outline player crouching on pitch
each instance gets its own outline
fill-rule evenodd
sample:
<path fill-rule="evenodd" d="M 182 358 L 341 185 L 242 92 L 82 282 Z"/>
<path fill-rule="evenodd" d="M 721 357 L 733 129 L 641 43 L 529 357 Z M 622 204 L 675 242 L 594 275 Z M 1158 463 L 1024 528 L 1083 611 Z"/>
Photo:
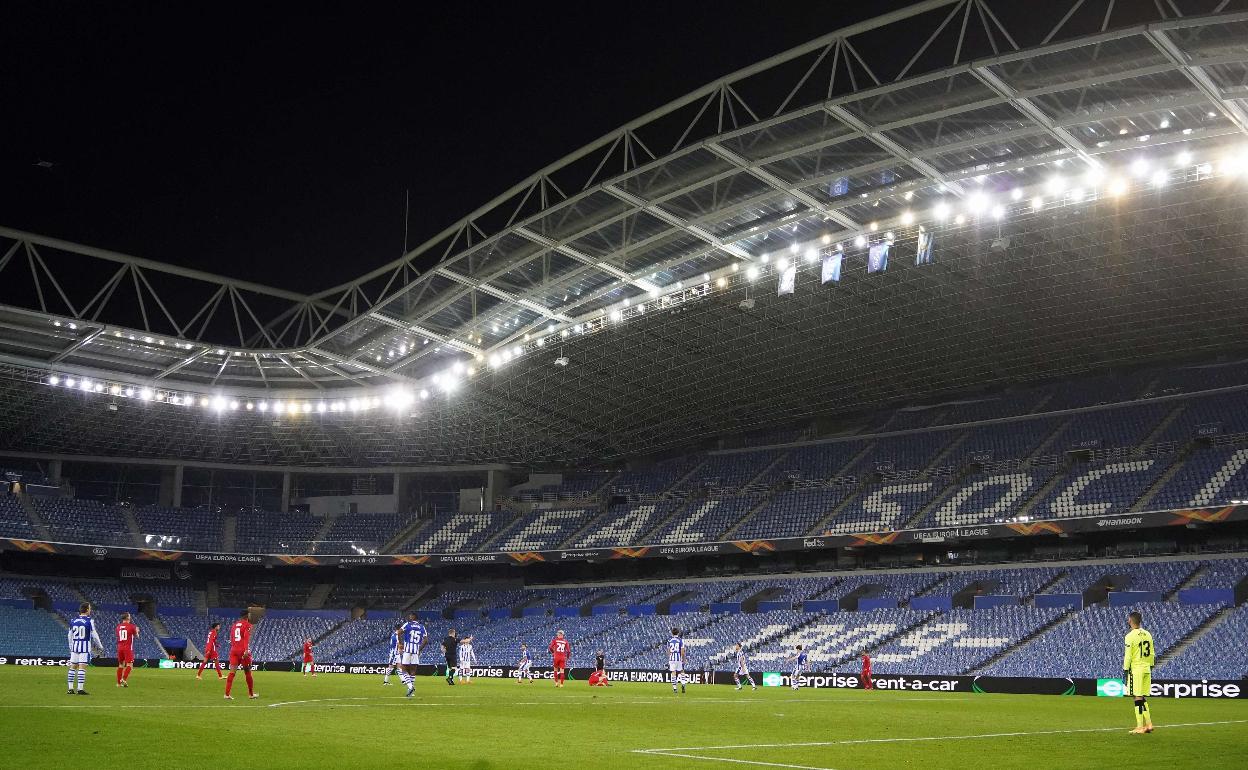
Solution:
<path fill-rule="evenodd" d="M 1150 633 L 1142 628 L 1142 615 L 1138 612 L 1131 612 L 1128 616 L 1128 622 L 1131 630 L 1126 634 L 1125 644 L 1123 681 L 1129 693 L 1134 696 L 1136 728 L 1130 731 L 1133 734 L 1150 734 L 1154 729 L 1147 700 L 1151 690 L 1151 670 L 1155 663 L 1155 648 L 1153 639 Z"/>

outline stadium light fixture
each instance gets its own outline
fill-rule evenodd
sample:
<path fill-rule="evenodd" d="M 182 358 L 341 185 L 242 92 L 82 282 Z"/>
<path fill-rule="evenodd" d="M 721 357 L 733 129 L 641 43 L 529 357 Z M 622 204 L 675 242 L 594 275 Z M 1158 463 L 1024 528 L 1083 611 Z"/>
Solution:
<path fill-rule="evenodd" d="M 867 240 L 865 236 L 860 234 L 855 238 L 854 243 L 856 247 L 860 248 L 864 248 L 867 244 Z"/>
<path fill-rule="evenodd" d="M 135 393 L 135 389 L 132 387 L 126 387 L 124 390 L 124 395 L 129 398 L 130 397 L 134 397 Z"/>
<path fill-rule="evenodd" d="M 153 400 L 154 396 L 154 391 L 150 388 L 143 388 L 139 393 L 141 400 L 145 401 L 149 401 Z"/>
<path fill-rule="evenodd" d="M 829 245 L 832 240 L 832 236 L 826 232 L 822 237 L 821 241 L 824 246 Z"/>
<path fill-rule="evenodd" d="M 61 381 L 60 377 L 56 375 L 51 375 L 48 380 L 49 384 L 54 387 L 59 385 Z"/>
<path fill-rule="evenodd" d="M 96 382 L 93 387 L 94 392 L 98 393 L 102 393 L 105 389 L 105 384 L 98 382 Z"/>
<path fill-rule="evenodd" d="M 257 405 L 257 409 L 261 412 L 266 412 L 268 409 L 268 404 L 264 401 L 260 401 Z"/>
<path fill-rule="evenodd" d="M 757 280 L 760 274 L 759 267 L 751 265 L 747 271 L 747 278 L 751 281 Z"/>
<path fill-rule="evenodd" d="M 1176 163 L 1180 166 L 1186 166 L 1191 164 L 1192 160 L 1192 154 L 1189 150 L 1184 150 L 1179 152 L 1176 158 Z"/>
<path fill-rule="evenodd" d="M 1101 167 L 1097 166 L 1090 166 L 1084 174 L 1084 180 L 1087 185 L 1094 188 L 1098 186 L 1104 181 L 1105 173 Z"/>
<path fill-rule="evenodd" d="M 110 395 L 117 396 L 121 394 L 121 387 L 115 384 L 110 387 Z"/>
<path fill-rule="evenodd" d="M 1169 174 L 1163 170 L 1156 170 L 1150 178 L 1150 181 L 1153 186 L 1159 188 L 1165 186 L 1169 180 Z"/>
<path fill-rule="evenodd" d="M 255 405 L 252 401 L 247 401 L 245 407 L 247 411 L 252 411 L 255 409 Z"/>
<path fill-rule="evenodd" d="M 787 259 L 782 257 L 777 262 L 777 270 L 781 271 L 785 271 L 789 267 L 789 263 Z"/>
<path fill-rule="evenodd" d="M 763 254 L 760 258 L 761 264 L 768 264 L 770 261 L 770 254 Z"/>
<path fill-rule="evenodd" d="M 877 232 L 879 228 L 879 223 L 875 221 L 870 223 L 869 228 L 871 232 Z"/>
<path fill-rule="evenodd" d="M 960 213 L 955 216 L 954 220 L 955 224 L 960 225 L 964 224 L 966 220 L 966 216 Z"/>
<path fill-rule="evenodd" d="M 65 379 L 65 386 L 68 388 L 74 388 L 76 384 L 76 380 L 71 377 Z"/>
<path fill-rule="evenodd" d="M 306 402 L 302 402 L 302 411 L 305 413 L 311 413 L 313 406 L 311 402 Z"/>
<path fill-rule="evenodd" d="M 1048 180 L 1045 185 L 1045 191 L 1051 196 L 1058 197 L 1066 190 L 1066 181 L 1063 177 L 1055 175 Z"/>
<path fill-rule="evenodd" d="M 1005 211 L 1004 207 L 1000 204 L 997 204 L 992 207 L 991 213 L 994 219 L 999 219 L 1003 218 Z"/>
<path fill-rule="evenodd" d="M 231 400 L 229 405 L 231 410 L 234 411 L 238 410 L 240 407 L 240 402 L 236 400 Z"/>
<path fill-rule="evenodd" d="M 943 221 L 949 217 L 951 213 L 951 209 L 948 203 L 941 201 L 936 204 L 933 209 L 933 213 L 936 219 Z"/>
<path fill-rule="evenodd" d="M 1044 205 L 1044 199 L 1040 196 L 1035 196 L 1030 200 L 1031 207 L 1033 211 L 1038 211 L 1042 209 Z"/>
<path fill-rule="evenodd" d="M 727 282 L 725 278 L 721 276 L 717 279 L 716 284 L 718 288 L 724 288 Z"/>
<path fill-rule="evenodd" d="M 817 261 L 818 257 L 818 250 L 812 247 L 807 249 L 805 253 L 805 260 L 809 263 L 813 263 Z"/>
<path fill-rule="evenodd" d="M 89 391 L 92 385 L 91 380 L 85 378 L 80 381 L 79 386 L 83 391 Z"/>
<path fill-rule="evenodd" d="M 968 197 L 968 208 L 971 213 L 977 215 L 981 214 L 988 209 L 990 205 L 990 201 L 985 194 L 978 192 Z"/>
<path fill-rule="evenodd" d="M 1125 180 L 1121 178 L 1115 178 L 1110 181 L 1107 188 L 1110 195 L 1116 197 L 1120 197 L 1126 194 L 1128 190 L 1128 186 Z"/>
<path fill-rule="evenodd" d="M 1133 175 L 1142 178 L 1147 175 L 1150 170 L 1149 162 L 1143 158 L 1136 158 L 1130 165 L 1130 170 Z"/>
<path fill-rule="evenodd" d="M 214 410 L 220 413 L 226 408 L 226 402 L 224 398 L 220 396 L 217 396 L 213 398 L 211 403 Z"/>
<path fill-rule="evenodd" d="M 900 221 L 904 225 L 910 225 L 914 223 L 915 217 L 912 211 L 907 210 L 901 213 Z"/>
<path fill-rule="evenodd" d="M 799 245 L 795 242 L 790 245 L 790 254 L 797 254 L 799 250 Z"/>
<path fill-rule="evenodd" d="M 1083 188 L 1079 187 L 1074 187 L 1067 194 L 1070 200 L 1074 203 L 1082 202 L 1086 194 Z"/>
<path fill-rule="evenodd" d="M 1021 200 L 1024 194 L 1023 189 L 1015 187 L 1011 192 L 1010 196 L 1013 201 L 1017 201 Z"/>

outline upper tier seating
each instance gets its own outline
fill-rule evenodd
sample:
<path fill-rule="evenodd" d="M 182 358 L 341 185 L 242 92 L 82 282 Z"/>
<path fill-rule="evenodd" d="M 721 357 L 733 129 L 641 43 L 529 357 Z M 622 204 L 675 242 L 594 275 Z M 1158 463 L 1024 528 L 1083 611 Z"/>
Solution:
<path fill-rule="evenodd" d="M 0 494 L 0 537 L 5 537 L 23 539 L 34 539 L 37 535 L 30 523 L 26 513 L 20 502 L 15 496 L 8 494 Z"/>
<path fill-rule="evenodd" d="M 192 551 L 220 551 L 222 546 L 223 516 L 219 511 L 196 508 L 177 508 L 157 506 L 144 506 L 134 510 L 134 515 L 145 541 L 152 540 L 155 545 L 161 537 L 174 536 L 178 538 L 175 548 Z"/>
<path fill-rule="evenodd" d="M 324 523 L 322 518 L 301 512 L 248 511 L 237 514 L 236 547 L 240 553 L 307 553 L 314 549 L 311 542 Z"/>
<path fill-rule="evenodd" d="M 53 540 L 60 542 L 81 543 L 98 543 L 117 546 L 133 546 L 134 542 L 123 516 L 114 508 L 95 501 L 65 498 L 34 497 L 36 509 L 47 525 Z"/>

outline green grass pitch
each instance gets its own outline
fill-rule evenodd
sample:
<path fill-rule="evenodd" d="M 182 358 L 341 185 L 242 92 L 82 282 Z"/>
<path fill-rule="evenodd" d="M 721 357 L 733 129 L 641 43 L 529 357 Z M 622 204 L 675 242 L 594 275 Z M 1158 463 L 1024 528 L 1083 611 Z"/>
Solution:
<path fill-rule="evenodd" d="M 767 689 L 735 691 L 729 686 L 694 686 L 682 697 L 663 684 L 621 684 L 599 689 L 577 680 L 559 691 L 546 681 L 527 684 L 485 679 L 452 688 L 439 678 L 419 677 L 416 698 L 405 700 L 402 684 L 382 688 L 377 676 L 257 672 L 258 701 L 249 701 L 241 675 L 236 682 L 236 701 L 226 702 L 215 676 L 199 682 L 186 670 L 135 670 L 129 689 L 116 689 L 112 669 L 91 669 L 87 697 L 66 695 L 63 667 L 28 668 L 0 667 L 0 727 L 5 735 L 0 767 L 121 769 L 188 768 L 275 770 L 282 768 L 577 768 L 811 768 L 845 770 L 906 767 L 955 768 L 1248 767 L 1248 701 L 1151 700 L 1158 730 L 1148 737 L 1127 734 L 1134 723 L 1128 700 L 1082 697 Z"/>

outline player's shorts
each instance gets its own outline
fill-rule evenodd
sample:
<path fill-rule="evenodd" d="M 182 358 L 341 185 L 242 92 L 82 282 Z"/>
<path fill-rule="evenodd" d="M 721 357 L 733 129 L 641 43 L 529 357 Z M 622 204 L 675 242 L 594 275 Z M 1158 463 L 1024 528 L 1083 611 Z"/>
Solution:
<path fill-rule="evenodd" d="M 531 667 L 531 662 L 526 662 L 520 664 L 518 668 L 518 673 L 523 674 L 529 674 Z"/>
<path fill-rule="evenodd" d="M 397 663 L 399 658 L 399 653 L 395 650 L 391 650 L 389 654 L 387 665 L 392 665 Z"/>
<path fill-rule="evenodd" d="M 135 659 L 133 649 L 119 649 L 117 651 L 117 660 L 119 664 L 124 663 L 133 663 Z"/>
<path fill-rule="evenodd" d="M 738 668 L 735 673 L 739 676 L 748 676 L 751 674 L 747 668 Z"/>
<path fill-rule="evenodd" d="M 1149 696 L 1151 692 L 1151 668 L 1140 668 L 1136 669 L 1132 669 L 1128 682 L 1129 694 L 1133 696 Z"/>
<path fill-rule="evenodd" d="M 88 664 L 90 661 L 90 652 L 82 652 L 80 653 L 71 653 L 69 657 L 69 664 L 73 665 L 76 664 Z"/>
<path fill-rule="evenodd" d="M 400 665 L 407 666 L 414 666 L 420 664 L 420 655 L 419 651 L 412 652 L 404 651 L 401 655 L 399 661 Z"/>
<path fill-rule="evenodd" d="M 305 665 L 314 663 L 314 661 L 313 657 L 305 656 L 303 658 L 303 662 Z"/>
<path fill-rule="evenodd" d="M 679 661 L 669 661 L 669 673 L 683 673 L 684 669 L 683 663 Z"/>
<path fill-rule="evenodd" d="M 205 660 L 219 660 L 219 651 L 215 649 L 210 649 L 204 652 L 204 656 Z"/>
<path fill-rule="evenodd" d="M 566 656 L 559 655 L 561 656 L 553 656 L 553 667 L 559 669 L 566 668 Z"/>
<path fill-rule="evenodd" d="M 229 659 L 229 664 L 231 667 L 244 666 L 250 666 L 252 662 L 252 658 L 250 654 L 246 654 L 241 652 L 237 652 L 231 651 Z"/>

